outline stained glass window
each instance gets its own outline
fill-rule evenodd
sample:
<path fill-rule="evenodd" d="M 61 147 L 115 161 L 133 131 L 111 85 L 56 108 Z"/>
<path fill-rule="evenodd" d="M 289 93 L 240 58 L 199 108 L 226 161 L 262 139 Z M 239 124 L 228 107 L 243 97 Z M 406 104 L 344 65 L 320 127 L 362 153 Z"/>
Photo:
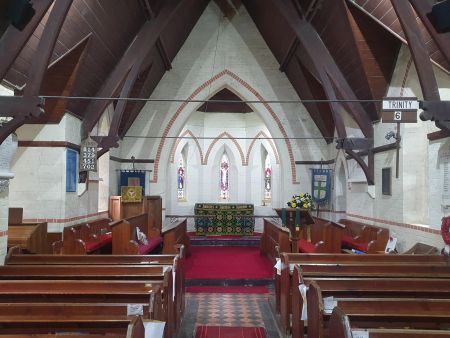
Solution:
<path fill-rule="evenodd" d="M 225 200 L 230 198 L 229 197 L 229 167 L 230 167 L 228 158 L 226 154 L 224 153 L 221 159 L 220 166 L 220 198 Z"/>
<path fill-rule="evenodd" d="M 185 165 L 183 157 L 181 157 L 179 163 L 177 171 L 177 192 L 178 200 L 184 200 L 185 198 L 185 176 L 186 178 L 185 171 Z"/>
<path fill-rule="evenodd" d="M 272 169 L 269 156 L 267 154 L 266 157 L 264 165 L 264 200 L 266 201 L 270 201 L 272 196 L 271 189 L 272 181 L 271 183 L 272 177 Z"/>

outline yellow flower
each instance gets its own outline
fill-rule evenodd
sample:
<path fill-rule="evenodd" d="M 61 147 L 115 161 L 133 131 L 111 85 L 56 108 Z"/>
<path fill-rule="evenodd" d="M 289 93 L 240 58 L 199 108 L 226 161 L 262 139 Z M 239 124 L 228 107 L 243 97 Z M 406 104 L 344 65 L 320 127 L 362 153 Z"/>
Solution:
<path fill-rule="evenodd" d="M 299 196 L 302 197 L 305 195 L 301 193 L 300 194 Z"/>
<path fill-rule="evenodd" d="M 296 200 L 297 199 L 293 198 L 292 197 L 291 202 L 296 202 Z"/>
<path fill-rule="evenodd" d="M 291 203 L 292 208 L 296 208 L 297 204 L 294 202 Z"/>

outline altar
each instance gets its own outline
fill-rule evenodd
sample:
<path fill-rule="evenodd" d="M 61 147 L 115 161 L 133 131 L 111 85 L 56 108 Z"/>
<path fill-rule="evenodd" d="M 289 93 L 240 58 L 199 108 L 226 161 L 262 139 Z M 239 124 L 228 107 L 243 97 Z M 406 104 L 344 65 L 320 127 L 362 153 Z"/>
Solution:
<path fill-rule="evenodd" d="M 255 223 L 254 218 L 254 204 L 216 203 L 196 203 L 194 208 L 196 233 L 200 236 L 207 236 L 214 235 L 218 236 L 223 235 L 234 235 L 249 236 L 253 235 L 254 227 Z"/>

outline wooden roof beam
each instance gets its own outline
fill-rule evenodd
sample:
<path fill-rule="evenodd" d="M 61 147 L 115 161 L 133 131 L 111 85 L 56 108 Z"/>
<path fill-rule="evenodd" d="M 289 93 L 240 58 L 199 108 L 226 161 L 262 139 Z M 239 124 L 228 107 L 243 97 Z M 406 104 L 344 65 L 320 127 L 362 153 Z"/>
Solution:
<path fill-rule="evenodd" d="M 46 70 L 55 44 L 65 18 L 73 0 L 58 0 L 54 5 L 52 9 L 38 45 L 37 55 L 32 61 L 30 73 L 24 92 L 24 97 L 29 98 L 38 97 L 44 75 Z M 0 128 L 0 142 L 3 142 L 9 134 L 13 132 L 19 127 L 26 122 L 26 117 L 20 116 L 21 117 L 16 117 Z"/>
<path fill-rule="evenodd" d="M 24 96 L 34 96 L 39 95 L 40 89 L 44 75 L 46 71 L 55 45 L 59 34 L 65 19 L 73 0 L 59 0 L 54 3 L 40 40 L 36 54 L 32 61 L 30 72 L 24 91 Z"/>
<path fill-rule="evenodd" d="M 71 94 L 77 79 L 80 67 L 86 54 L 88 43 L 93 33 L 89 33 L 74 46 L 51 64 L 48 68 L 45 74 L 42 85 L 41 92 L 42 95 L 58 96 L 70 96 Z M 67 107 L 68 101 L 63 99 L 54 99 L 45 101 L 45 114 L 41 115 L 37 120 L 33 119 L 32 123 L 59 123 Z"/>
<path fill-rule="evenodd" d="M 35 0 L 33 3 L 35 13 L 30 22 L 25 27 L 21 32 L 11 25 L 7 29 L 0 40 L 0 81 L 4 78 L 7 72 L 39 24 L 50 6 L 53 2 L 53 0 Z"/>
<path fill-rule="evenodd" d="M 225 17 L 229 18 L 227 19 L 232 19 L 236 13 L 235 8 L 227 1 L 229 0 L 214 0 L 214 2 L 218 5 Z"/>
<path fill-rule="evenodd" d="M 156 18 L 150 21 L 145 22 L 133 41 L 106 80 L 96 96 L 101 97 L 111 97 L 120 90 L 121 85 L 134 65 L 142 60 L 144 60 L 153 48 L 163 31 L 175 16 L 177 10 L 186 0 L 167 0 Z M 84 115 L 85 117 L 82 124 L 81 133 L 82 139 L 86 138 L 97 122 L 103 112 L 111 101 L 105 100 L 92 100 L 89 104 Z"/>
<path fill-rule="evenodd" d="M 294 7 L 286 0 L 274 1 L 288 22 L 291 28 L 295 33 L 303 49 L 305 55 L 315 66 L 316 70 L 323 69 L 330 77 L 332 82 L 344 98 L 353 100 L 357 98 L 325 45 L 318 34 L 309 22 L 296 16 Z M 365 136 L 370 138 L 373 137 L 373 128 L 368 114 L 360 104 L 355 104 L 350 107 L 349 113 L 355 120 Z M 321 84 L 325 87 L 323 81 Z M 327 95 L 331 93 L 327 92 Z"/>
<path fill-rule="evenodd" d="M 427 14 L 431 12 L 433 7 L 434 1 L 430 0 L 410 0 L 413 7 L 428 31 L 430 35 L 434 40 L 446 59 L 450 65 L 450 32 L 444 33 L 438 33 L 429 19 Z"/>
<path fill-rule="evenodd" d="M 408 43 L 419 79 L 424 100 L 429 101 L 441 101 L 439 91 L 439 89 L 427 48 L 417 23 L 415 13 L 409 0 L 390 0 L 398 17 L 403 30 L 407 39 Z M 441 129 L 450 129 L 450 122 L 436 121 L 436 126 Z"/>

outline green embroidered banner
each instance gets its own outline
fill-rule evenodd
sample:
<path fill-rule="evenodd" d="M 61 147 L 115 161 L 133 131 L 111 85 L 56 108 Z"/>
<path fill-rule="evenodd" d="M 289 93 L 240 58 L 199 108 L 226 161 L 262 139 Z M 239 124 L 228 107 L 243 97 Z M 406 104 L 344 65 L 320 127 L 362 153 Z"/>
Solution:
<path fill-rule="evenodd" d="M 205 203 L 195 203 L 194 214 L 197 216 L 204 216 L 202 217 L 196 217 L 195 224 L 197 235 L 203 236 L 212 235 L 236 235 L 249 236 L 253 235 L 254 227 L 254 206 L 251 204 L 239 204 Z"/>

